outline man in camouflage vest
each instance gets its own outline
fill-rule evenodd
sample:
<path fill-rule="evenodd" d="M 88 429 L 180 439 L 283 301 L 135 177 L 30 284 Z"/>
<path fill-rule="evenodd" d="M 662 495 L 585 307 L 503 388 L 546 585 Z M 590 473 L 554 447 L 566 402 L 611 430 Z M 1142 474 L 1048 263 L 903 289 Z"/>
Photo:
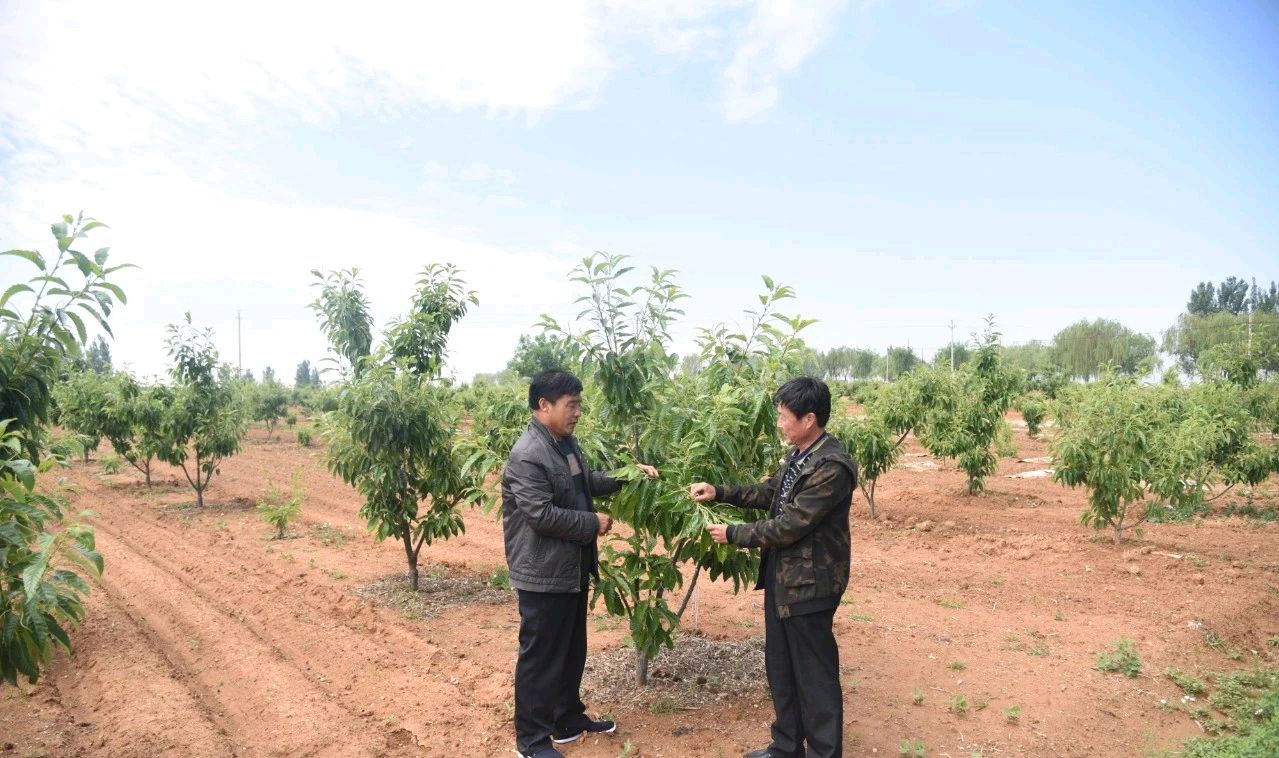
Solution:
<path fill-rule="evenodd" d="M 842 757 L 843 717 L 838 648 L 833 633 L 833 615 L 847 586 L 851 563 L 849 513 L 857 476 L 855 462 L 838 440 L 825 433 L 831 407 L 830 391 L 821 380 L 803 376 L 785 383 L 775 395 L 779 431 L 793 448 L 778 470 L 763 483 L 742 486 L 691 484 L 690 495 L 696 501 L 716 501 L 737 506 L 769 510 L 767 520 L 733 525 L 709 525 L 708 530 L 716 543 L 763 548 L 757 589 L 764 589 L 766 671 L 775 709 L 770 746 L 746 754 L 746 758 L 829 758 Z"/>

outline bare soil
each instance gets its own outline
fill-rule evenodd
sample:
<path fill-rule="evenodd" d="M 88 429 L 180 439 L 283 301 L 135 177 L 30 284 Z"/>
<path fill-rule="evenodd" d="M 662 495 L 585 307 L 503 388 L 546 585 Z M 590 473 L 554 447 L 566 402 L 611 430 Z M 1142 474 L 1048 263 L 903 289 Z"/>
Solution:
<path fill-rule="evenodd" d="M 80 488 L 74 505 L 94 509 L 107 571 L 89 599 L 87 620 L 74 635 L 75 655 L 59 657 L 40 685 L 0 688 L 0 755 L 46 756 L 469 756 L 510 755 L 514 745 L 511 711 L 518 614 L 512 597 L 482 584 L 503 564 L 501 524 L 478 510 L 468 513 L 465 535 L 424 549 L 424 583 L 443 593 L 418 601 L 387 582 L 405 571 L 402 547 L 368 536 L 354 491 L 325 472 L 321 447 L 305 448 L 255 429 L 244 452 L 223 464 L 199 510 L 179 473 L 162 466 L 149 492 L 132 469 L 104 476 L 97 463 L 74 463 L 67 476 Z M 1121 546 L 1078 523 L 1087 496 L 1043 478 L 1008 478 L 1044 467 L 1045 446 L 1016 427 L 1019 459 L 1003 459 L 984 496 L 970 497 L 952 462 L 929 459 L 911 439 L 906 464 L 882 478 L 877 495 L 880 518 L 873 521 L 859 492 L 852 517 L 855 555 L 851 588 L 835 619 L 844 672 L 847 755 L 897 755 L 901 741 L 918 737 L 934 756 L 1134 756 L 1201 734 L 1163 670 L 1171 666 L 1201 675 L 1278 663 L 1270 638 L 1279 634 L 1279 525 L 1211 517 L 1195 524 L 1152 524 Z M 732 679 L 732 671 L 760 672 L 761 596 L 703 580 L 686 616 L 688 665 L 666 664 L 651 691 L 630 685 L 624 624 L 597 611 L 591 619 L 587 704 L 618 719 L 620 732 L 566 748 L 572 758 L 615 758 L 630 744 L 633 756 L 733 756 L 767 743 L 771 708 L 760 673 Z M 271 481 L 284 486 L 296 470 L 306 490 L 302 520 L 280 541 L 252 508 Z M 1122 637 L 1135 641 L 1144 671 L 1135 679 L 1093 670 L 1096 654 Z M 674 697 L 704 684 L 714 690 L 684 701 Z M 1262 487 L 1260 502 L 1276 502 L 1275 480 Z M 959 694 L 969 703 L 962 716 L 947 706 Z M 1003 711 L 1021 707 L 1015 724 Z"/>

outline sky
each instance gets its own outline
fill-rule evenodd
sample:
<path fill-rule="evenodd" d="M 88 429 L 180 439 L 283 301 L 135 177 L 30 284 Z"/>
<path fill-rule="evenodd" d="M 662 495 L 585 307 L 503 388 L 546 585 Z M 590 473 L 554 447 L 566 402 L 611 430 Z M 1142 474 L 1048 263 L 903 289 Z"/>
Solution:
<path fill-rule="evenodd" d="M 671 267 L 690 298 L 674 335 L 677 350 L 690 352 L 699 327 L 741 324 L 768 274 L 798 292 L 782 311 L 819 320 L 804 333 L 813 348 L 910 346 L 927 358 L 951 339 L 966 340 L 993 313 L 1007 344 L 1044 340 L 1079 319 L 1109 318 L 1156 336 L 1175 321 L 1196 282 L 1237 276 L 1279 280 L 1279 6 L 1272 2 L 999 3 L 980 0 L 765 0 L 460 3 L 163 3 L 0 0 L 0 248 L 54 249 L 48 223 L 79 210 L 106 223 L 85 247 L 111 246 L 112 260 L 141 266 L 116 275 L 130 302 L 112 316 L 114 362 L 144 376 L 164 374 L 164 329 L 189 310 L 196 325 L 212 327 L 222 360 L 291 380 L 297 363 L 327 354 L 313 311 L 312 269 L 359 268 L 380 326 L 406 310 L 418 272 L 429 262 L 455 262 L 481 301 L 452 332 L 448 372 L 461 379 L 500 370 L 543 312 L 570 321 L 580 292 L 567 273 L 592 250 L 628 255 L 639 269 Z M 0 263 L 0 284 L 30 275 L 12 259 Z"/>

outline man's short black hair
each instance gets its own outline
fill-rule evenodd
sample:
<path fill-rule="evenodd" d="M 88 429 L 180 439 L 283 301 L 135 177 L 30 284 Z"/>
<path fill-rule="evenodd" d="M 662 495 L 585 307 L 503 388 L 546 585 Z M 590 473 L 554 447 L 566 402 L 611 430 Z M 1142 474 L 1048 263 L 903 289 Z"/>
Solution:
<path fill-rule="evenodd" d="M 528 399 L 530 410 L 538 410 L 540 399 L 545 398 L 552 405 L 565 395 L 581 395 L 583 388 L 582 382 L 570 372 L 560 369 L 548 369 L 533 377 L 529 389 Z"/>
<path fill-rule="evenodd" d="M 809 413 L 815 414 L 818 427 L 825 428 L 831 414 L 831 397 L 829 389 L 823 381 L 812 377 L 802 376 L 787 381 L 774 395 L 774 403 L 785 407 L 799 419 Z"/>

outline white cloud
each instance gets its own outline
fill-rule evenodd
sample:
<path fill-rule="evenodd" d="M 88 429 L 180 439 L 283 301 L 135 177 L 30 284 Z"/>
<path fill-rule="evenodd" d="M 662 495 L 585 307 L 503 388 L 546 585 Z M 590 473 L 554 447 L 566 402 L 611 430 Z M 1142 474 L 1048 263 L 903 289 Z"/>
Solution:
<path fill-rule="evenodd" d="M 831 34 L 835 18 L 845 3 L 840 0 L 761 0 L 755 6 L 753 17 L 724 75 L 726 86 L 723 106 L 726 117 L 732 120 L 742 120 L 755 116 L 773 107 L 780 96 L 780 82 L 783 76 L 796 70 Z"/>
<path fill-rule="evenodd" d="M 498 117 L 572 107 L 591 100 L 629 42 L 679 60 L 733 61 L 725 72 L 725 112 L 731 119 L 757 114 L 777 100 L 778 83 L 824 40 L 835 5 L 784 7 L 772 1 L 720 0 L 706 3 L 567 0 L 553 3 L 339 4 L 234 0 L 216 4 L 15 0 L 0 18 L 0 228 L 0 246 L 47 245 L 44 226 L 76 202 L 114 227 L 100 237 L 144 270 L 121 277 L 132 303 L 116 315 L 117 359 L 148 375 L 163 370 L 163 328 L 190 307 L 196 320 L 216 327 L 224 360 L 235 358 L 235 311 L 244 311 L 244 364 L 259 373 L 268 362 L 287 379 L 297 361 L 318 358 L 324 347 L 310 311 L 309 269 L 362 266 L 382 323 L 405 307 L 416 272 L 429 260 L 453 260 L 463 267 L 482 304 L 459 326 L 452 362 L 461 377 L 502 367 L 516 339 L 542 312 L 572 300 L 563 276 L 575 261 L 568 255 L 487 245 L 472 231 L 454 231 L 426 222 L 432 209 L 372 210 L 307 203 L 307 188 L 240 157 L 258 134 L 287 134 L 299 126 L 339 128 L 344 118 L 377 120 L 415 108 L 476 109 Z M 519 207 L 519 177 L 509 169 L 475 159 L 440 156 L 423 166 L 423 184 L 437 197 L 474 197 L 494 207 Z M 391 143 L 400 152 L 415 146 L 407 134 Z"/>

